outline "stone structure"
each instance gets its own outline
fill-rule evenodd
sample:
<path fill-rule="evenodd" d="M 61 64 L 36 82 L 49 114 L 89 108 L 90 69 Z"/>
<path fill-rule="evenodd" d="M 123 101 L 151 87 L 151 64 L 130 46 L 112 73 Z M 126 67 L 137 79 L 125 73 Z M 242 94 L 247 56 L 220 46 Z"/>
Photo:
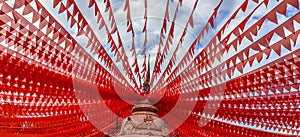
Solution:
<path fill-rule="evenodd" d="M 168 135 L 168 126 L 164 121 L 159 118 L 157 114 L 158 110 L 155 106 L 150 105 L 149 100 L 143 100 L 145 101 L 141 101 L 133 107 L 133 113 L 127 118 L 123 120 L 120 132 L 117 136 L 118 137 L 167 137 Z"/>

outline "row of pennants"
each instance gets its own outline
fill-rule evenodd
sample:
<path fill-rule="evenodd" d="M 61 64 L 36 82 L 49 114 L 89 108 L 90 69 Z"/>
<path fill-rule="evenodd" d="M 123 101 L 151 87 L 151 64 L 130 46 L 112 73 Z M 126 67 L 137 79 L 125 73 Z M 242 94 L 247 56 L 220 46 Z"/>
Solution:
<path fill-rule="evenodd" d="M 138 69 L 134 42 L 132 43 L 132 54 L 135 59 L 134 64 L 129 63 L 115 20 L 109 0 L 105 0 L 106 6 L 105 12 L 109 12 L 111 24 L 105 22 L 99 8 L 94 0 L 90 0 L 89 8 L 94 8 L 100 24 L 99 29 L 106 29 L 111 51 L 117 57 L 117 63 L 121 61 L 129 81 L 135 85 L 130 87 L 125 76 L 118 69 L 85 19 L 74 1 L 70 0 L 64 5 L 62 1 L 54 0 L 53 7 L 59 6 L 59 13 L 66 13 L 71 27 L 77 25 L 78 35 L 84 35 L 90 39 L 87 46 L 91 46 L 91 53 L 99 55 L 99 59 L 104 62 L 105 66 L 99 65 L 76 41 L 37 0 L 16 0 L 12 8 L 6 2 L 2 0 L 0 25 L 1 29 L 1 42 L 5 41 L 5 45 L 0 45 L 1 65 L 1 73 L 3 78 L 1 86 L 1 99 L 6 103 L 1 105 L 1 125 L 4 125 L 7 134 L 24 133 L 24 136 L 29 135 L 33 132 L 46 135 L 104 135 L 89 123 L 78 107 L 80 103 L 93 102 L 93 96 L 88 96 L 85 101 L 69 103 L 65 103 L 68 99 L 72 100 L 76 99 L 72 85 L 72 73 L 77 74 L 75 79 L 80 80 L 82 85 L 88 86 L 92 80 L 85 78 L 85 75 L 97 73 L 97 83 L 101 92 L 106 93 L 103 98 L 111 98 L 110 103 L 105 103 L 122 117 L 129 116 L 131 109 L 130 105 L 117 98 L 112 83 L 116 82 L 126 90 L 126 96 L 130 97 L 139 87 L 134 78 L 135 73 L 141 79 L 139 72 L 146 69 Z M 192 60 L 196 44 L 200 42 L 208 28 L 214 26 L 214 19 L 222 2 L 218 4 L 205 26 L 179 64 L 175 66 L 176 52 L 159 80 L 158 85 L 152 85 L 154 90 L 165 89 L 161 83 L 167 82 L 166 94 L 156 106 L 161 106 L 160 116 L 168 112 L 163 104 L 174 104 L 179 92 L 185 92 L 184 96 L 188 99 L 198 97 L 197 105 L 193 112 L 202 112 L 204 104 L 208 100 L 210 91 L 214 88 L 218 89 L 218 86 L 209 87 L 218 81 L 225 81 L 226 77 L 232 77 L 236 69 L 243 75 L 227 82 L 224 95 L 218 95 L 217 98 L 224 98 L 220 108 L 215 117 L 258 127 L 263 125 L 257 123 L 277 123 L 274 125 L 268 124 L 269 128 L 295 133 L 299 135 L 299 131 L 288 127 L 299 128 L 299 102 L 298 93 L 292 93 L 299 91 L 299 50 L 294 51 L 279 59 L 247 74 L 242 73 L 247 62 L 251 66 L 256 59 L 259 64 L 264 56 L 269 57 L 272 50 L 281 57 L 281 48 L 292 51 L 292 46 L 296 44 L 299 33 L 294 27 L 294 23 L 300 23 L 299 12 L 255 42 L 252 40 L 267 19 L 277 24 L 277 14 L 286 15 L 286 9 L 288 5 L 299 8 L 299 0 L 285 0 L 281 2 L 271 11 L 249 28 L 244 30 L 245 25 L 251 15 L 241 22 L 228 36 L 221 40 L 221 36 L 227 25 L 235 18 L 239 11 L 246 11 L 249 0 L 245 1 L 226 23 L 205 48 Z M 199 115 L 194 114 L 173 134 L 179 133 L 183 135 L 208 135 L 212 136 L 221 134 L 236 135 L 264 135 L 269 136 L 273 134 L 220 122 L 215 119 L 203 129 L 196 126 Z M 164 48 L 157 58 L 152 84 L 160 72 L 160 66 L 165 59 L 174 35 L 174 27 L 170 27 L 166 44 L 160 43 L 159 47 Z M 216 61 L 221 61 L 222 56 L 232 47 L 236 52 L 244 37 L 253 43 L 216 67 L 212 68 L 211 64 Z M 103 112 L 94 112 L 92 116 L 104 125 L 115 120 L 113 116 L 107 115 Z M 124 9 L 127 13 L 128 31 L 132 33 L 134 41 L 134 31 L 130 14 L 130 1 L 126 0 Z M 261 109 L 246 110 L 246 104 L 262 108 L 270 103 L 275 108 L 279 101 L 280 109 L 267 109 L 267 113 Z M 47 118 L 35 115 L 61 111 L 71 111 L 67 113 Z M 34 104 L 26 106 L 11 103 L 7 101 L 18 100 L 23 103 L 26 99 Z M 250 100 L 242 102 L 243 108 L 228 107 L 241 104 L 240 100 L 236 101 L 239 95 Z M 275 34 L 283 39 L 271 45 L 269 43 Z M 95 107 L 103 107 L 104 104 L 92 103 L 88 108 L 91 113 Z M 165 36 L 167 32 L 166 28 L 167 23 L 164 22 L 161 31 L 161 38 Z M 254 98 L 255 93 L 262 97 L 280 95 L 280 97 L 266 98 L 259 100 Z M 204 88 L 199 91 L 199 95 L 194 95 L 192 91 L 198 90 L 199 85 L 211 88 Z M 22 119 L 16 118 L 21 115 L 34 115 L 37 117 Z M 194 27 L 192 13 L 186 26 Z M 10 95 L 8 91 L 27 94 L 31 96 Z M 34 18 L 30 21 L 26 20 L 23 16 L 32 13 Z M 163 21 L 170 19 L 167 4 L 166 13 Z M 236 39 L 229 43 L 227 41 L 231 35 L 236 35 Z M 268 4 L 268 0 L 258 4 L 258 0 L 253 0 L 259 6 Z M 118 34 L 118 44 L 113 39 L 112 34 Z M 67 104 L 67 106 L 52 106 L 54 101 L 60 104 Z M 37 103 L 46 103 L 50 106 L 38 107 Z M 25 123 L 33 123 L 33 125 L 28 124 L 26 129 L 19 127 Z M 178 114 L 186 113 L 186 110 L 178 108 Z M 195 77 L 194 73 L 200 73 L 206 70 L 205 74 Z M 253 56 L 249 56 L 250 49 L 257 52 Z M 294 111 L 292 112 L 283 111 L 284 106 Z M 290 31 L 291 35 L 285 35 L 284 29 Z M 22 14 L 18 13 L 16 9 L 23 9 Z M 41 97 L 41 95 L 49 95 L 49 99 Z M 146 35 L 147 28 L 146 24 L 143 31 Z M 145 23 L 147 20 L 147 12 L 145 12 Z M 248 119 L 240 122 L 238 118 Z M 257 119 L 255 124 L 250 118 Z M 30 6 L 34 2 L 38 7 Z M 179 1 L 177 8 L 183 4 Z M 38 21 L 39 26 L 32 25 Z M 180 41 L 186 36 L 184 32 Z M 78 75 L 80 69 L 85 71 Z M 41 30 L 46 28 L 45 35 Z M 13 14 L 13 19 L 7 14 Z M 134 72 L 129 68 L 134 66 Z M 183 77 L 178 77 L 180 71 Z M 268 116 L 273 113 L 278 116 Z M 73 4 L 73 11 L 69 10 Z M 12 46 L 17 50 L 10 50 Z M 162 80 L 167 76 L 167 81 Z M 172 73 L 172 67 L 176 67 Z M 33 93 L 38 97 L 32 97 Z M 175 14 L 173 21 L 177 18 Z M 177 46 L 179 48 L 181 41 Z M 52 65 L 46 65 L 41 62 Z"/>
<path fill-rule="evenodd" d="M 252 35 L 256 35 L 258 30 L 266 19 L 271 21 L 277 23 L 276 13 L 286 15 L 286 9 L 288 4 L 297 7 L 297 1 L 291 0 L 286 0 L 281 3 L 275 8 L 252 26 L 246 31 L 244 33 L 240 34 L 239 30 L 244 30 L 244 27 L 248 20 L 251 14 L 225 38 L 221 42 L 219 40 L 225 27 L 222 28 L 205 48 L 194 60 L 202 60 L 207 63 L 200 69 L 208 70 L 211 65 L 216 59 L 220 61 L 225 52 L 229 50 L 232 46 L 236 51 L 243 38 L 246 38 L 253 42 Z M 91 46 L 91 53 L 98 54 L 99 59 L 104 62 L 105 66 L 119 78 L 121 78 L 120 74 L 117 69 L 113 64 L 108 54 L 101 45 L 101 42 L 96 37 L 91 28 L 78 9 L 74 1 L 68 1 L 65 7 L 62 2 L 54 1 L 54 8 L 60 3 L 60 8 L 59 13 L 62 13 L 66 11 L 68 16 L 67 19 L 71 19 L 71 28 L 74 20 L 78 27 L 78 34 L 85 34 L 89 39 L 87 46 Z M 58 44 L 65 43 L 65 47 L 69 47 L 70 50 L 74 50 L 76 46 L 75 55 L 77 52 L 79 57 L 85 60 L 90 60 L 88 55 L 83 53 L 74 39 L 64 30 L 59 34 L 59 25 L 54 25 L 56 29 L 51 27 L 54 22 L 47 13 L 40 3 L 36 2 L 38 11 L 34 11 L 34 8 L 29 3 L 33 1 L 16 1 L 13 8 L 17 9 L 24 5 L 23 15 L 26 15 L 32 12 L 34 17 L 31 23 L 34 23 L 40 19 L 40 24 L 39 29 L 43 29 L 47 25 L 47 35 L 53 32 L 52 40 L 58 39 Z M 170 74 L 166 81 L 170 81 L 170 78 L 174 78 L 187 63 L 190 62 L 193 56 L 196 43 L 199 43 L 202 37 L 204 37 L 204 32 L 207 31 L 209 25 L 213 27 L 213 18 L 211 18 L 191 46 L 187 53 L 177 66 L 175 70 L 171 73 L 172 68 L 175 66 L 176 58 L 176 53 L 181 42 L 177 45 L 176 49 L 163 74 L 158 83 L 161 84 L 166 75 Z M 239 55 L 234 57 L 226 62 L 227 68 L 231 61 L 235 64 L 236 57 L 243 61 L 243 54 L 245 54 L 246 58 L 249 58 L 249 50 L 252 49 L 256 51 L 262 51 L 260 46 L 269 47 L 268 43 L 275 33 L 285 39 L 284 27 L 293 33 L 296 33 L 293 25 L 293 21 L 299 22 L 297 14 L 294 17 L 284 24 L 280 25 L 276 30 L 274 30 L 264 37 L 257 41 L 242 53 L 240 51 Z M 135 90 L 139 89 L 133 75 L 135 74 L 140 75 L 136 58 L 133 65 L 135 68 L 134 74 L 131 70 L 129 62 L 121 43 L 122 41 L 119 36 L 119 32 L 117 29 L 118 37 L 118 48 L 111 35 L 114 31 L 110 33 L 107 25 L 106 27 L 109 43 L 111 46 L 112 51 L 117 58 L 117 62 L 121 60 L 124 69 L 131 82 L 133 82 Z M 151 84 L 160 72 L 160 67 L 168 52 L 170 42 L 167 42 L 161 55 L 158 51 L 153 76 L 151 80 Z M 280 56 L 281 48 L 280 44 L 284 43 L 283 46 L 289 50 L 291 50 L 291 48 L 288 40 L 279 44 L 271 50 L 265 51 L 265 53 L 268 57 L 273 49 Z M 12 12 L 15 19 L 13 20 L 17 21 L 21 18 L 19 14 L 8 7 L 8 5 L 4 3 L 2 7 L 2 11 L 7 13 Z M 236 16 L 239 10 L 245 11 L 245 7 L 248 3 L 248 0 L 246 0 L 232 16 L 224 26 L 227 26 Z M 102 22 L 99 24 L 103 24 L 104 20 L 97 5 L 91 2 L 90 7 L 95 5 L 95 13 Z M 230 43 L 226 43 L 232 33 L 238 37 Z M 217 16 L 218 9 L 223 1 L 221 1 L 214 12 L 211 17 Z M 27 35 L 33 34 L 36 30 L 29 25 L 30 30 Z M 113 14 L 110 13 L 113 27 L 116 28 Z M 20 29 L 27 26 L 30 22 L 22 21 L 22 25 Z M 73 11 L 69 12 L 67 9 L 74 5 Z M 242 65 L 237 65 L 237 69 L 241 72 Z M 22 38 L 22 33 L 20 37 L 16 39 L 17 43 Z M 42 44 L 46 44 L 47 39 L 43 39 Z M 252 66 L 254 59 L 248 60 Z M 41 10 L 42 16 L 37 15 L 39 10 Z M 166 31 L 166 26 L 164 25 L 161 30 Z M 172 37 L 173 33 L 169 33 L 168 38 Z M 165 14 L 165 20 L 167 20 L 169 15 Z M 185 37 L 185 33 L 182 34 L 181 40 Z M 112 13 L 111 7 L 107 6 L 107 8 L 110 8 L 109 12 Z M 7 32 L 7 38 L 12 34 Z M 49 23 L 45 19 L 49 16 Z M 261 56 L 257 56 L 259 63 Z M 78 18 L 76 21 L 75 17 L 78 13 Z M 296 37 L 295 36 L 291 39 L 295 41 Z M 35 49 L 31 49 L 32 52 L 35 52 Z M 110 5 L 108 0 L 106 5 Z M 140 82 L 141 76 L 138 76 Z M 36 36 L 37 39 L 42 37 Z M 265 0 L 264 4 L 268 4 Z M 136 52 L 132 54 L 136 56 Z M 43 49 L 39 52 L 42 53 Z M 193 66 L 194 62 L 190 65 Z M 192 14 L 190 18 L 192 20 Z M 144 68 L 141 70 L 145 70 L 145 66 Z"/>

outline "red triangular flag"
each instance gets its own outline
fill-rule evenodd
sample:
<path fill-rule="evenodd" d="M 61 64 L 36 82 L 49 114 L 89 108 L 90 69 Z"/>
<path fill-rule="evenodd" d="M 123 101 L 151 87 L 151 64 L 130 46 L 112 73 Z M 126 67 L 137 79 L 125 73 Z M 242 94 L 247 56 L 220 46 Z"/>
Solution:
<path fill-rule="evenodd" d="M 117 27 L 115 25 L 111 31 L 111 34 L 113 34 L 117 31 Z"/>
<path fill-rule="evenodd" d="M 285 26 L 283 26 L 291 32 L 294 33 L 295 31 L 294 25 L 293 21 L 289 21 L 285 23 L 287 24 Z"/>
<path fill-rule="evenodd" d="M 72 16 L 70 26 L 71 28 L 75 25 L 76 21 Z"/>
<path fill-rule="evenodd" d="M 291 36 L 291 40 L 293 41 L 294 46 L 296 46 L 296 43 L 299 33 L 298 34 L 296 33 Z M 297 30 L 297 32 L 298 32 L 298 31 Z"/>
<path fill-rule="evenodd" d="M 67 20 L 68 22 L 71 16 L 71 14 L 68 10 L 67 13 Z"/>
<path fill-rule="evenodd" d="M 129 8 L 129 0 L 126 0 L 124 8 L 124 12 L 125 11 Z"/>
<path fill-rule="evenodd" d="M 17 12 L 16 11 L 12 11 L 12 14 L 14 18 L 15 23 L 19 22 L 17 21 L 20 20 L 20 18 Z"/>
<path fill-rule="evenodd" d="M 266 47 L 270 46 L 269 45 L 269 43 L 267 39 L 266 38 L 262 38 L 259 42 L 260 45 Z M 271 35 L 271 37 L 272 37 L 272 36 Z"/>
<path fill-rule="evenodd" d="M 239 40 L 234 40 L 232 43 L 233 46 L 235 51 L 237 51 L 238 41 Z"/>
<path fill-rule="evenodd" d="M 102 18 L 100 25 L 99 26 L 99 30 L 103 28 L 105 25 L 105 23 L 103 19 Z"/>
<path fill-rule="evenodd" d="M 54 8 L 62 1 L 59 0 L 53 0 L 53 8 Z"/>
<path fill-rule="evenodd" d="M 242 4 L 241 8 L 244 13 L 246 9 L 248 4 L 248 0 L 247 0 Z"/>
<path fill-rule="evenodd" d="M 266 6 L 267 7 L 269 0 L 264 0 L 264 3 Z"/>
<path fill-rule="evenodd" d="M 66 8 L 63 3 L 62 5 L 61 3 L 60 8 L 58 13 L 60 14 L 63 13 L 66 9 Z"/>
<path fill-rule="evenodd" d="M 278 54 L 280 57 L 281 55 L 281 46 L 282 45 L 278 44 L 276 45 L 275 45 L 273 49 L 277 55 Z"/>
<path fill-rule="evenodd" d="M 241 73 L 243 73 L 243 65 L 244 64 L 240 63 L 236 65 L 237 70 Z"/>
<path fill-rule="evenodd" d="M 299 9 L 299 1 L 297 0 L 286 0 L 287 3 L 292 6 L 298 9 Z"/>
<path fill-rule="evenodd" d="M 282 38 L 285 38 L 285 34 L 283 28 L 284 27 L 279 26 L 281 27 L 277 27 L 276 31 L 274 32 Z"/>
<path fill-rule="evenodd" d="M 277 12 L 281 14 L 286 16 L 287 4 L 285 2 L 281 4 L 276 8 Z"/>
<path fill-rule="evenodd" d="M 244 51 L 244 53 L 247 59 L 248 57 L 249 59 L 249 52 L 250 48 L 248 46 Z"/>
<path fill-rule="evenodd" d="M 262 51 L 261 53 L 260 51 L 256 56 L 256 58 L 259 64 L 261 62 L 263 55 Z"/>
<path fill-rule="evenodd" d="M 266 59 L 270 58 L 269 57 L 271 52 L 271 49 L 269 47 L 265 49 L 264 48 L 263 53 L 267 56 Z"/>
<path fill-rule="evenodd" d="M 261 49 L 257 42 L 255 43 L 253 43 L 251 47 L 252 49 L 257 51 L 261 51 Z"/>
<path fill-rule="evenodd" d="M 127 32 L 132 31 L 133 31 L 133 29 L 132 24 L 130 24 L 127 30 Z"/>
<path fill-rule="evenodd" d="M 239 28 L 235 29 L 232 31 L 235 36 L 239 37 L 240 35 L 239 29 L 237 29 Z"/>
<path fill-rule="evenodd" d="M 250 67 L 252 67 L 255 57 L 256 56 L 251 56 L 253 57 L 249 58 L 249 63 Z"/>
<path fill-rule="evenodd" d="M 12 8 L 17 9 L 23 6 L 24 4 L 25 6 L 25 0 L 15 0 L 14 7 Z"/>
<path fill-rule="evenodd" d="M 266 16 L 266 18 L 270 20 L 272 22 L 276 24 L 278 24 L 278 22 L 276 12 L 269 12 Z"/>
<path fill-rule="evenodd" d="M 22 15 L 26 15 L 32 12 L 33 10 L 33 9 L 30 5 L 26 5 L 23 11 Z"/>
<path fill-rule="evenodd" d="M 249 33 L 248 33 L 244 35 L 246 38 L 252 42 L 253 42 L 253 39 L 251 34 Z"/>
<path fill-rule="evenodd" d="M 251 31 L 251 33 L 255 36 L 257 36 L 257 31 L 258 31 L 256 27 L 254 27 Z"/>
<path fill-rule="evenodd" d="M 192 28 L 194 28 L 194 26 L 193 15 L 191 15 L 189 19 L 189 23 Z"/>
<path fill-rule="evenodd" d="M 282 40 L 281 44 L 287 49 L 290 51 L 292 50 L 290 40 L 288 39 L 282 39 Z"/>
<path fill-rule="evenodd" d="M 74 0 L 67 0 L 66 8 L 68 8 L 68 9 L 74 4 Z"/>
<path fill-rule="evenodd" d="M 89 7 L 88 5 L 89 8 L 95 5 L 95 0 L 90 0 L 89 3 Z"/>

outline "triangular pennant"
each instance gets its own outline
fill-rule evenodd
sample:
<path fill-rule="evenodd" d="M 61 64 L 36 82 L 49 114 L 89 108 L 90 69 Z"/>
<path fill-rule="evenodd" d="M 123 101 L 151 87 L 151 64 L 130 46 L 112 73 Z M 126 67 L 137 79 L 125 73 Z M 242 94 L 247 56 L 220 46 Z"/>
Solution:
<path fill-rule="evenodd" d="M 182 5 L 182 0 L 179 0 L 179 3 L 181 7 Z"/>
<path fill-rule="evenodd" d="M 294 46 L 296 46 L 296 43 L 299 33 L 295 33 L 291 36 L 291 40 L 293 41 Z M 298 30 L 297 32 L 299 32 Z"/>
<path fill-rule="evenodd" d="M 214 19 L 212 15 L 210 19 L 209 18 L 209 23 L 212 28 L 214 28 Z M 208 32 L 208 28 L 207 26 L 207 30 Z"/>
<path fill-rule="evenodd" d="M 66 6 L 67 10 L 68 9 L 74 4 L 74 0 L 68 0 Z"/>
<path fill-rule="evenodd" d="M 288 3 L 284 2 L 281 4 L 276 8 L 277 12 L 285 16 L 286 16 L 287 4 Z"/>
<path fill-rule="evenodd" d="M 233 34 L 237 37 L 241 36 L 240 35 L 239 29 L 234 29 L 233 32 Z"/>
<path fill-rule="evenodd" d="M 253 42 L 253 39 L 251 34 L 249 33 L 243 35 L 245 36 L 245 37 L 252 42 Z"/>
<path fill-rule="evenodd" d="M 216 56 L 215 54 L 215 56 L 220 63 L 221 61 L 221 56 L 219 52 Z M 212 62 L 214 62 L 213 60 Z"/>
<path fill-rule="evenodd" d="M 246 0 L 241 6 L 242 11 L 245 12 L 248 4 L 248 0 Z"/>
<path fill-rule="evenodd" d="M 264 53 L 260 52 L 256 55 L 256 58 L 259 64 L 262 60 L 263 54 Z"/>
<path fill-rule="evenodd" d="M 24 4 L 25 6 L 25 1 L 27 0 L 15 0 L 14 7 L 12 8 L 17 9 L 23 6 Z"/>
<path fill-rule="evenodd" d="M 267 59 L 270 57 L 271 49 L 269 47 L 265 49 L 264 48 L 263 52 L 266 56 L 266 60 Z"/>
<path fill-rule="evenodd" d="M 53 0 L 53 8 L 54 8 L 62 1 L 59 0 Z"/>
<path fill-rule="evenodd" d="M 278 44 L 276 45 L 272 48 L 274 52 L 280 56 L 281 56 L 281 46 L 282 45 Z"/>
<path fill-rule="evenodd" d="M 235 64 L 236 64 L 237 56 L 233 56 L 231 59 L 232 63 Z"/>
<path fill-rule="evenodd" d="M 117 32 L 117 28 L 118 27 L 114 26 L 111 31 L 111 34 L 113 34 Z"/>
<path fill-rule="evenodd" d="M 288 39 L 282 39 L 282 40 L 281 44 L 287 49 L 290 51 L 292 50 L 290 40 Z"/>
<path fill-rule="evenodd" d="M 82 25 L 84 21 L 85 22 L 87 21 L 83 19 L 83 16 L 80 12 L 78 15 L 78 22 L 81 22 L 82 20 Z M 85 27 L 84 25 L 83 27 Z"/>
<path fill-rule="evenodd" d="M 256 29 L 259 30 L 263 24 L 265 20 L 265 18 L 262 19 L 255 24 L 257 25 Z"/>
<path fill-rule="evenodd" d="M 249 63 L 250 67 L 252 67 L 255 57 L 253 55 L 250 59 L 249 57 Z"/>
<path fill-rule="evenodd" d="M 192 28 L 194 28 L 194 26 L 193 15 L 191 15 L 189 19 L 189 23 Z"/>
<path fill-rule="evenodd" d="M 261 51 L 261 49 L 257 42 L 255 43 L 253 43 L 251 47 L 251 49 L 255 50 L 256 51 Z"/>
<path fill-rule="evenodd" d="M 274 32 L 282 38 L 285 38 L 285 35 L 283 27 L 279 26 L 280 27 L 277 27 L 276 31 Z"/>
<path fill-rule="evenodd" d="M 268 38 L 262 38 L 259 42 L 260 45 L 266 47 L 270 46 L 269 45 L 269 42 L 267 41 L 270 41 L 266 39 Z M 272 36 L 268 36 L 271 37 L 272 39 Z"/>
<path fill-rule="evenodd" d="M 40 11 L 43 7 L 39 2 L 38 0 L 35 0 L 36 5 L 37 9 L 37 11 Z"/>
<path fill-rule="evenodd" d="M 90 8 L 95 5 L 95 0 L 90 0 L 89 3 L 88 7 Z"/>
<path fill-rule="evenodd" d="M 297 0 L 286 0 L 287 3 L 292 6 L 298 9 L 299 11 L 299 1 Z"/>
<path fill-rule="evenodd" d="M 75 6 L 73 7 L 73 11 L 72 15 L 75 17 L 77 14 L 78 12 L 79 14 L 79 10 L 77 6 Z"/>
<path fill-rule="evenodd" d="M 100 21 L 99 30 L 101 30 L 105 25 L 105 23 L 103 19 Z"/>
<path fill-rule="evenodd" d="M 244 60 L 244 56 L 243 52 L 241 52 L 237 54 L 237 56 L 241 62 L 242 61 Z"/>
<path fill-rule="evenodd" d="M 257 36 L 257 31 L 258 31 L 256 27 L 254 27 L 251 31 L 252 35 Z"/>
<path fill-rule="evenodd" d="M 266 8 L 269 2 L 269 0 L 264 0 L 264 4 L 266 5 Z"/>
<path fill-rule="evenodd" d="M 71 29 L 74 25 L 75 25 L 76 21 L 72 16 L 70 24 Z"/>
<path fill-rule="evenodd" d="M 293 33 L 295 32 L 294 24 L 293 21 L 289 21 L 285 23 L 287 24 L 284 26 L 287 30 L 288 30 Z"/>
<path fill-rule="evenodd" d="M 111 5 L 110 6 L 110 1 L 106 1 L 106 5 L 105 12 L 106 12 L 110 9 Z M 109 12 L 112 13 L 112 11 Z"/>
<path fill-rule="evenodd" d="M 42 29 L 49 24 L 48 23 L 45 19 L 44 21 L 41 21 L 39 25 L 39 29 L 41 30 Z"/>
<path fill-rule="evenodd" d="M 248 20 L 249 19 L 246 19 L 242 21 L 238 26 L 243 32 L 245 27 L 245 26 Z"/>
<path fill-rule="evenodd" d="M 247 59 L 248 57 L 249 59 L 249 54 L 250 48 L 248 46 L 244 51 L 244 53 Z"/>
<path fill-rule="evenodd" d="M 129 8 L 129 0 L 126 0 L 124 8 L 124 12 L 125 11 Z"/>
<path fill-rule="evenodd" d="M 65 4 L 61 4 L 59 10 L 59 12 L 57 13 L 61 14 L 62 13 L 67 9 L 64 5 Z"/>
<path fill-rule="evenodd" d="M 19 15 L 16 11 L 12 11 L 12 14 L 14 18 L 15 23 L 16 23 L 20 20 L 20 16 Z"/>
<path fill-rule="evenodd" d="M 133 28 L 131 24 L 130 24 L 127 30 L 127 32 L 133 31 Z"/>
<path fill-rule="evenodd" d="M 37 13 L 35 12 L 33 12 L 32 23 L 34 23 L 39 20 L 41 16 Z"/>
<path fill-rule="evenodd" d="M 241 73 L 243 73 L 243 65 L 244 64 L 240 63 L 236 65 L 237 70 Z"/>
<path fill-rule="evenodd" d="M 33 9 L 30 5 L 26 5 L 23 11 L 22 15 L 27 15 L 33 11 Z"/>
<path fill-rule="evenodd" d="M 67 13 L 67 21 L 69 21 L 72 15 L 68 10 Z"/>
<path fill-rule="evenodd" d="M 276 24 L 278 24 L 278 22 L 276 12 L 269 12 L 266 16 L 267 19 Z"/>
<path fill-rule="evenodd" d="M 238 41 L 239 40 L 235 40 L 232 42 L 232 46 L 233 46 L 235 51 L 237 51 Z"/>

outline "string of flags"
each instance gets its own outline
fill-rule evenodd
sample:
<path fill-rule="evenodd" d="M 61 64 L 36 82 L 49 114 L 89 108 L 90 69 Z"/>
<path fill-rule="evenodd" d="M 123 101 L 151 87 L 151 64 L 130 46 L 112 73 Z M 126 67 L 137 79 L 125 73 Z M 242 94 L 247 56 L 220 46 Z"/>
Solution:
<path fill-rule="evenodd" d="M 151 26 L 149 14 L 150 0 L 144 0 L 143 22 L 141 31 L 144 35 L 141 53 L 137 51 L 137 35 L 132 12 L 132 1 L 128 0 L 123 1 L 122 11 L 126 14 L 126 33 L 131 33 L 130 55 L 127 53 L 122 32 L 117 22 L 113 6 L 110 0 L 97 1 L 89 0 L 85 8 L 91 9 L 97 21 L 97 28 L 92 28 L 87 19 L 80 9 L 77 1 L 51 0 L 52 8 L 56 10 L 56 14 L 63 15 L 68 24 L 64 26 L 39 0 L 13 0 L 13 4 L 6 0 L 1 0 L 0 5 L 0 129 L 0 134 L 6 136 L 33 136 L 37 135 L 46 136 L 105 136 L 110 130 L 117 117 L 125 118 L 132 113 L 132 105 L 122 98 L 132 100 L 138 98 L 147 68 L 146 55 L 149 51 L 148 31 Z M 154 105 L 159 108 L 158 114 L 161 118 L 173 110 L 177 116 L 170 117 L 169 121 L 176 121 L 188 113 L 188 118 L 181 126 L 170 133 L 170 135 L 195 136 L 217 136 L 221 135 L 240 136 L 267 136 L 300 135 L 299 128 L 300 105 L 299 101 L 300 59 L 300 51 L 297 47 L 300 31 L 297 27 L 300 23 L 299 0 L 290 0 L 272 1 L 277 4 L 261 17 L 254 21 L 249 21 L 259 9 L 264 6 L 269 10 L 271 1 L 266 0 L 244 0 L 222 25 L 216 22 L 226 1 L 221 0 L 216 4 L 209 17 L 196 36 L 187 46 L 184 40 L 189 29 L 196 29 L 196 14 L 200 1 L 196 0 L 190 8 L 192 9 L 186 20 L 182 33 L 176 35 L 176 23 L 185 1 L 166 0 L 159 33 L 158 46 L 151 75 L 150 83 L 151 99 L 161 99 Z M 196 51 L 202 41 L 213 28 L 217 31 L 204 46 L 202 50 Z M 277 26 L 260 36 L 267 22 Z M 82 45 L 77 41 L 77 36 L 85 36 L 87 40 L 87 45 Z M 228 27 L 237 21 L 238 14 L 247 14 L 228 31 Z M 187 52 L 182 55 L 182 59 L 178 59 L 181 48 L 186 48 Z M 271 59 L 273 54 L 277 58 L 262 65 L 263 60 Z M 288 14 L 288 8 L 294 8 L 297 12 L 293 14 Z M 98 37 L 96 31 L 104 32 L 106 37 Z M 211 114 L 205 111 L 208 107 L 211 110 L 216 110 L 216 114 Z M 192 106 L 196 103 L 194 110 L 187 110 L 185 106 Z M 67 31 L 71 28 L 76 30 L 75 35 Z M 279 16 L 283 16 L 287 19 L 282 22 Z M 142 61 L 137 60 L 140 53 L 142 57 Z M 224 58 L 226 54 L 232 54 L 229 58 Z M 279 39 L 275 42 L 271 42 L 275 37 Z M 175 35 L 179 37 L 177 44 Z M 96 88 L 98 92 L 91 92 Z M 261 64 L 256 68 L 255 64 Z M 207 123 L 202 127 L 198 126 Z"/>

